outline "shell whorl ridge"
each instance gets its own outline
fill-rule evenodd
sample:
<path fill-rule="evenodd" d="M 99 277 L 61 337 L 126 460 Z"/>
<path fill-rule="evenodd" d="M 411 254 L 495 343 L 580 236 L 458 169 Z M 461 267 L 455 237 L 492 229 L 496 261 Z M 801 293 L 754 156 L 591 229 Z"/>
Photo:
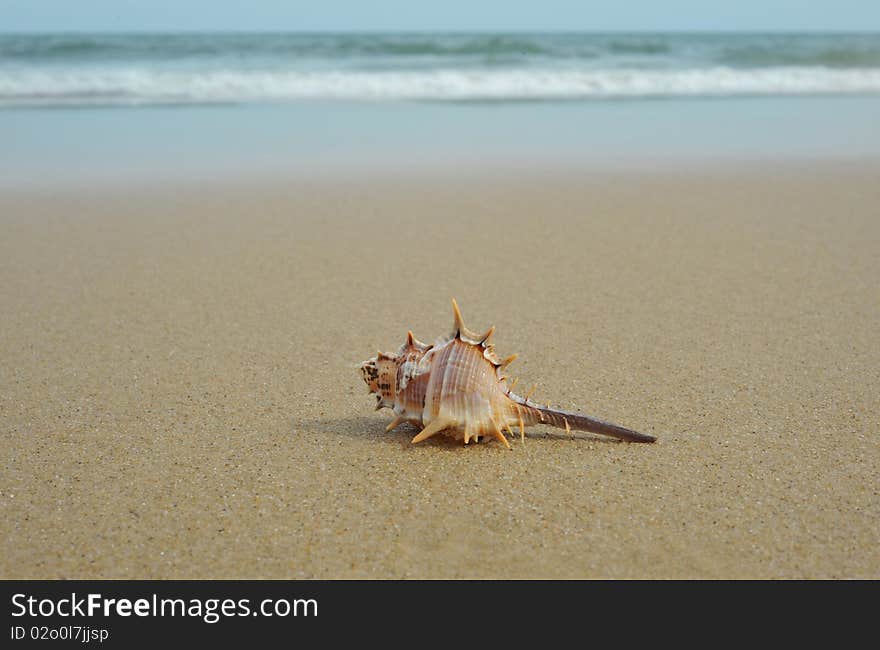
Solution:
<path fill-rule="evenodd" d="M 580 430 L 607 435 L 633 442 L 653 442 L 655 438 L 589 416 L 542 406 L 512 392 L 514 384 L 508 385 L 503 371 L 517 356 L 499 359 L 490 340 L 495 330 L 494 325 L 481 335 L 465 327 L 457 302 L 452 300 L 455 322 L 452 335 L 431 345 L 418 341 L 410 330 L 403 345 L 395 354 L 382 353 L 364 362 L 360 368 L 364 380 L 377 401 L 376 409 L 391 408 L 395 417 L 385 430 L 389 431 L 404 423 L 411 423 L 422 429 L 411 441 L 415 444 L 440 433 L 468 443 L 486 437 L 493 437 L 509 447 L 504 431 L 512 434 L 515 426 L 523 437 L 526 425 L 543 424 L 569 430 Z"/>

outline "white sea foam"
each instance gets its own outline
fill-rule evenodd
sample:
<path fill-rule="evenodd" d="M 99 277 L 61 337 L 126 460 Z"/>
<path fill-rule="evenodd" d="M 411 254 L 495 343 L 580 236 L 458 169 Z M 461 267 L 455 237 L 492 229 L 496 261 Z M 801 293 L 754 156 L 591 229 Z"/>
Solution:
<path fill-rule="evenodd" d="M 636 69 L 446 69 L 379 71 L 207 70 L 193 71 L 103 67 L 25 68 L 0 68 L 0 106 L 109 104 L 113 105 L 213 103 L 314 100 L 355 100 L 496 101 L 761 95 L 833 94 L 880 94 L 880 68 L 775 67 L 754 69 L 722 67 L 666 70 Z"/>

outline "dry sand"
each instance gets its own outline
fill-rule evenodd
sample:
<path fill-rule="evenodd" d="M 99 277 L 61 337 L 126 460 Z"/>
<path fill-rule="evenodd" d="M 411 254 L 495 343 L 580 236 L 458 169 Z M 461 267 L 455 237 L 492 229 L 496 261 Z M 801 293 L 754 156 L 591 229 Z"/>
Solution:
<path fill-rule="evenodd" d="M 683 578 L 880 577 L 880 165 L 775 166 L 758 167 L 649 175 L 577 173 L 504 178 L 299 181 L 246 187 L 172 188 L 8 194 L 0 198 L 0 409 L 2 548 L 0 578 Z M 512 373 L 538 385 L 537 397 L 657 435 L 655 445 L 544 437 L 544 428 L 510 450 L 491 442 L 465 448 L 442 438 L 411 447 L 412 428 L 384 434 L 389 412 L 375 413 L 355 365 L 380 349 L 395 350 L 409 328 L 430 341 L 451 329 L 453 295 L 474 330 L 495 323 L 499 354 L 520 353 Z"/>

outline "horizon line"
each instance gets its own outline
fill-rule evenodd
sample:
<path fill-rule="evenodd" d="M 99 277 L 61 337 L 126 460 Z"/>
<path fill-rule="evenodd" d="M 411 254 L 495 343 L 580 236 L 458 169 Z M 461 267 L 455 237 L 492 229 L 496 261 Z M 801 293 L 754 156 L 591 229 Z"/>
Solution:
<path fill-rule="evenodd" d="M 643 28 L 621 29 L 571 29 L 553 28 L 537 29 L 515 28 L 397 29 L 375 28 L 357 29 L 353 28 L 327 29 L 322 28 L 282 29 L 256 28 L 252 29 L 226 28 L 175 29 L 171 28 L 141 29 L 81 29 L 29 29 L 0 29 L 0 35 L 91 34 L 112 34 L 129 35 L 162 33 L 171 35 L 214 34 L 306 34 L 326 35 L 347 34 L 404 34 L 408 35 L 435 34 L 532 34 L 539 35 L 552 34 L 557 35 L 652 34 L 788 34 L 792 35 L 809 34 L 837 34 L 880 35 L 880 28 L 864 29 L 839 28 L 831 29 L 807 28 L 785 28 L 769 29 L 765 28 L 701 29 L 653 29 Z"/>

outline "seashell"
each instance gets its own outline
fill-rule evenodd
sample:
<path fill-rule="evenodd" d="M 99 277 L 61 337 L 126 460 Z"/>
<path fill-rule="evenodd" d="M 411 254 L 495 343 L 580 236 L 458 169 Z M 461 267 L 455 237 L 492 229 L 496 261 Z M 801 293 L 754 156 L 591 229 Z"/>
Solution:
<path fill-rule="evenodd" d="M 491 436 L 509 446 L 504 430 L 513 435 L 513 426 L 518 427 L 524 439 L 526 425 L 544 424 L 567 430 L 581 430 L 615 437 L 632 442 L 654 442 L 654 437 L 578 413 L 555 409 L 537 404 L 530 399 L 532 391 L 522 397 L 514 393 L 515 382 L 508 384 L 504 371 L 517 355 L 499 359 L 490 340 L 495 330 L 494 325 L 481 335 L 466 328 L 457 303 L 452 300 L 455 321 L 453 335 L 432 345 L 419 342 L 410 330 L 406 340 L 396 354 L 379 353 L 361 365 L 360 370 L 371 394 L 376 395 L 376 410 L 391 408 L 395 417 L 385 430 L 389 431 L 406 422 L 422 428 L 411 443 L 418 443 L 440 433 L 467 443 Z"/>

